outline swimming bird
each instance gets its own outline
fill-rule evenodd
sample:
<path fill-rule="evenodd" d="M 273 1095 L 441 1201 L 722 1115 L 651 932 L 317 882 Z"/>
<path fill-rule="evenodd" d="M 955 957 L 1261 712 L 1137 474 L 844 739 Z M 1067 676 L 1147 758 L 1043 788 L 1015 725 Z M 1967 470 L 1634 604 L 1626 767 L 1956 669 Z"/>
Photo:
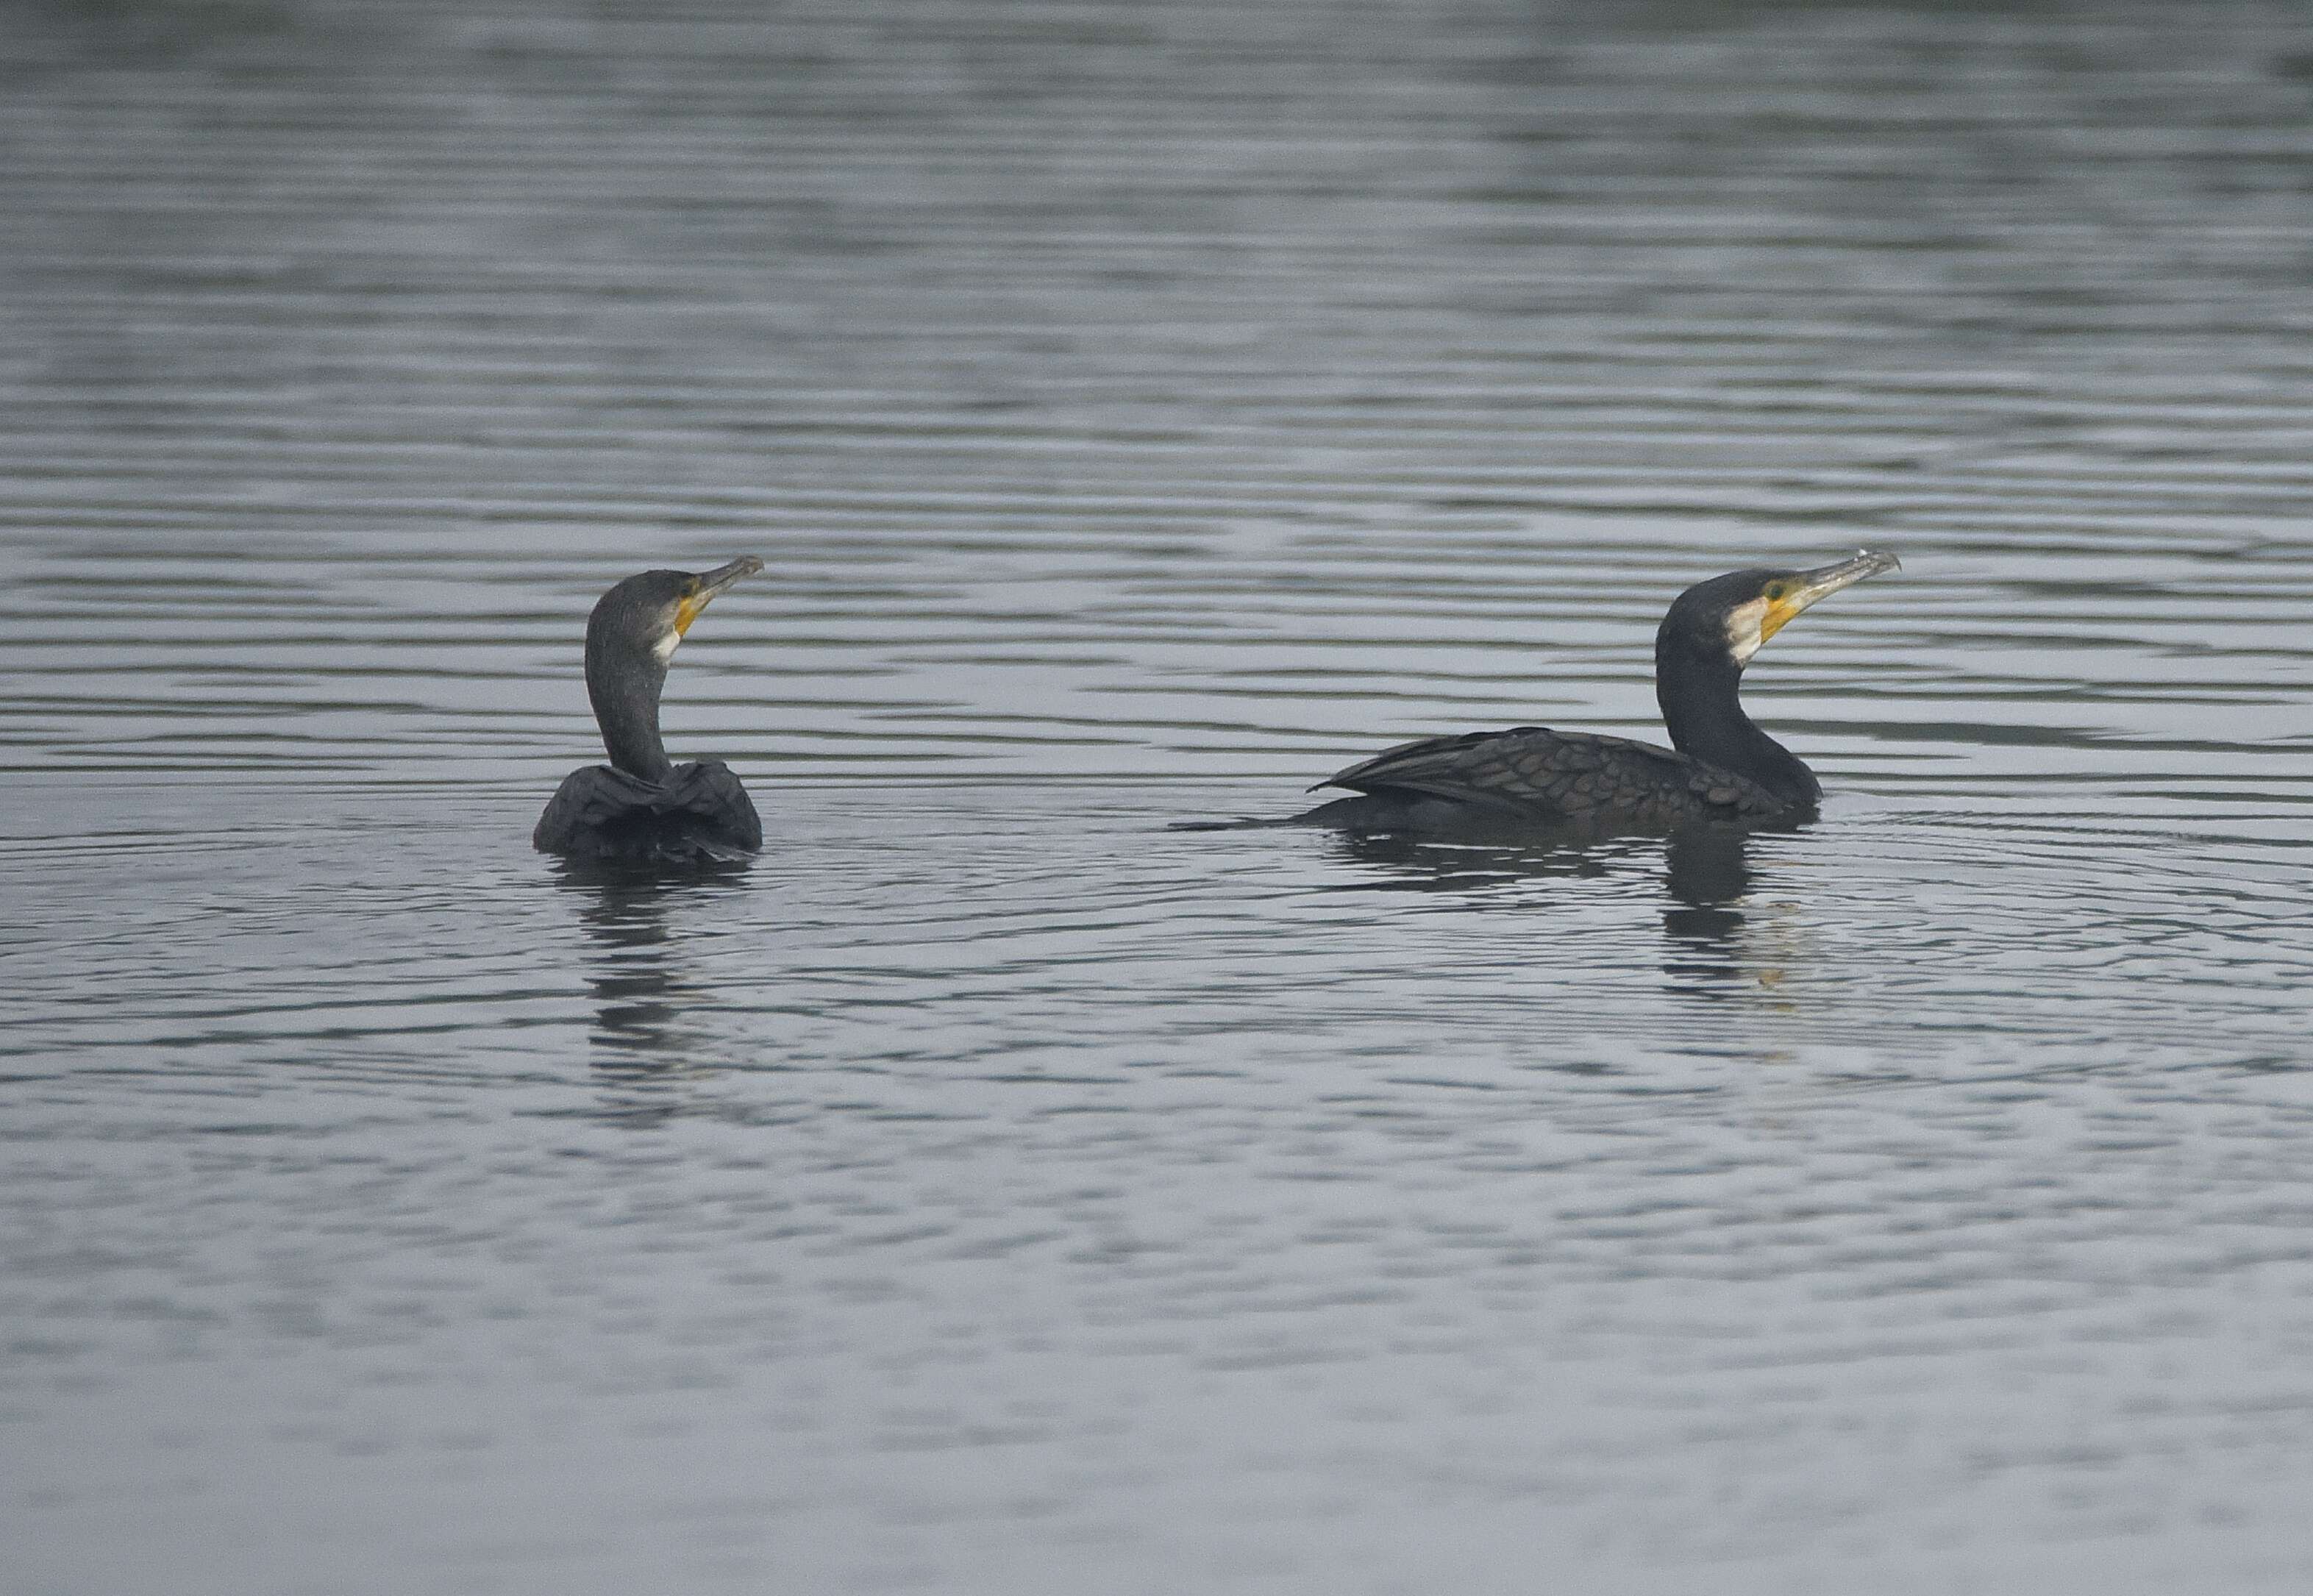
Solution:
<path fill-rule="evenodd" d="M 1449 833 L 1560 830 L 1592 834 L 1674 830 L 1700 821 L 1755 824 L 1802 820 L 1815 811 L 1822 789 L 1807 766 L 1747 718 L 1738 699 L 1741 673 L 1759 648 L 1793 618 L 1818 601 L 1871 576 L 1901 567 L 1893 554 L 1866 551 L 1847 560 L 1807 570 L 1747 569 L 1710 578 L 1676 597 L 1657 631 L 1656 692 L 1673 748 L 1616 737 L 1532 727 L 1423 738 L 1391 748 L 1316 783 L 1355 792 L 1278 824 L 1314 824 L 1357 831 Z"/>
<path fill-rule="evenodd" d="M 689 863 L 741 858 L 760 849 L 762 827 L 738 776 L 719 761 L 673 764 L 664 750 L 657 719 L 661 695 L 671 657 L 701 609 L 736 582 L 762 569 L 762 560 L 748 555 L 701 575 L 658 569 L 628 578 L 607 591 L 592 611 L 586 631 L 584 667 L 589 697 L 611 763 L 577 769 L 564 780 L 536 825 L 532 842 L 539 851 L 598 860 L 644 863 Z"/>

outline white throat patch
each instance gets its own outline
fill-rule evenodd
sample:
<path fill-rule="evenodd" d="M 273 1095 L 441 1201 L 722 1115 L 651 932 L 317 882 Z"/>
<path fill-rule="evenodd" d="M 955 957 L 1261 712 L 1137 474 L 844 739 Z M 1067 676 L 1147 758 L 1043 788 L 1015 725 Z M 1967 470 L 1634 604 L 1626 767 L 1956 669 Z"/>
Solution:
<path fill-rule="evenodd" d="M 1761 629 L 1768 607 L 1766 598 L 1761 597 L 1747 602 L 1729 611 L 1727 626 L 1728 640 L 1730 652 L 1738 666 L 1746 665 L 1764 641 Z"/>
<path fill-rule="evenodd" d="M 670 627 L 652 644 L 652 652 L 656 660 L 664 666 L 667 663 L 682 640 L 682 635 Z"/>

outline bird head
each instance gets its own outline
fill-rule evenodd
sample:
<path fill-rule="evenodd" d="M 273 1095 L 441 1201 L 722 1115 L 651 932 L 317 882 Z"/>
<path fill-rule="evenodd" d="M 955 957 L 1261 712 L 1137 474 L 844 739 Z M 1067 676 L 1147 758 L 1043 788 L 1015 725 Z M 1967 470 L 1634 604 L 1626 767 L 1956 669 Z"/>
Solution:
<path fill-rule="evenodd" d="M 1675 602 L 1662 626 L 1662 640 L 1688 639 L 1704 651 L 1724 651 L 1738 669 L 1792 619 L 1821 599 L 1874 575 L 1901 567 L 1894 554 L 1864 550 L 1850 560 L 1811 569 L 1746 569 L 1710 579 L 1685 591 Z"/>
<path fill-rule="evenodd" d="M 648 657 L 663 670 L 688 630 L 708 604 L 739 580 L 762 569 L 762 560 L 747 555 L 704 574 L 656 569 L 628 578 L 611 587 L 596 604 L 588 625 L 588 651 L 632 657 Z"/>

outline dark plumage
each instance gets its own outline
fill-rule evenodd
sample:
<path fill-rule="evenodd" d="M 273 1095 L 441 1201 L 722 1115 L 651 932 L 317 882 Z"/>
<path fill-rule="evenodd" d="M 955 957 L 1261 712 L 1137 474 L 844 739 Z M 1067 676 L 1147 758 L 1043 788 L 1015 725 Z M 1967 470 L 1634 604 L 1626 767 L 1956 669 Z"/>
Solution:
<path fill-rule="evenodd" d="M 609 589 L 592 612 L 586 631 L 585 672 L 588 693 L 611 763 L 582 768 L 567 777 L 537 823 L 532 842 L 541 851 L 593 860 L 640 863 L 689 863 L 740 858 L 761 848 L 761 823 L 740 780 L 719 761 L 673 764 L 664 754 L 657 721 L 661 694 L 671 656 L 699 611 L 734 582 L 762 569 L 760 559 L 743 557 L 707 574 L 653 569 L 628 578 Z"/>
<path fill-rule="evenodd" d="M 1816 600 L 1878 572 L 1900 568 L 1893 555 L 1866 551 L 1849 560 L 1806 571 L 1752 569 L 1715 578 L 1686 590 L 1673 603 L 1657 634 L 1657 693 L 1675 749 L 1609 736 L 1529 727 L 1421 739 L 1385 751 L 1317 784 L 1349 788 L 1359 795 L 1330 802 L 1288 821 L 1362 831 L 1510 832 L 1557 829 L 1594 833 L 1669 830 L 1702 821 L 1753 824 L 1800 820 L 1813 813 L 1821 791 L 1812 771 L 1750 720 L 1738 701 L 1741 671 L 1761 644 Z"/>

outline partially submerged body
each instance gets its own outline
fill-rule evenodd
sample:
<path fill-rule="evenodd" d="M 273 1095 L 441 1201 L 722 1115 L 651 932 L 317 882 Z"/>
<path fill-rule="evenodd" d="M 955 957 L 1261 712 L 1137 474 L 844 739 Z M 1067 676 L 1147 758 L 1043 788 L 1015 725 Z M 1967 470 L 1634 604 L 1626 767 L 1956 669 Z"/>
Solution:
<path fill-rule="evenodd" d="M 1357 796 L 1336 799 L 1296 817 L 1302 823 L 1361 830 L 1468 831 L 1530 829 L 1541 824 L 1578 833 L 1663 832 L 1700 822 L 1758 824 L 1792 817 L 1796 807 L 1747 778 L 1698 763 L 1670 749 L 1618 737 L 1532 727 L 1421 739 L 1396 746 L 1332 776 L 1325 785 L 1351 789 Z"/>
<path fill-rule="evenodd" d="M 535 826 L 532 843 L 542 851 L 622 863 L 677 863 L 741 859 L 759 851 L 762 838 L 760 819 L 739 778 L 720 761 L 675 764 L 663 781 L 650 781 L 608 765 L 584 767 L 567 776 Z"/>
<path fill-rule="evenodd" d="M 1740 674 L 1758 648 L 1794 616 L 1819 599 L 1881 571 L 1900 569 L 1893 555 L 1866 551 L 1849 560 L 1805 571 L 1745 570 L 1713 578 L 1685 590 L 1672 604 L 1657 636 L 1657 692 L 1674 748 L 1600 735 L 1531 727 L 1425 738 L 1398 745 L 1345 769 L 1320 784 L 1354 792 L 1277 824 L 1309 824 L 1359 831 L 1476 835 L 1555 833 L 1586 836 L 1667 832 L 1698 824 L 1751 826 L 1795 824 L 1814 814 L 1821 789 L 1811 770 L 1749 719 L 1739 701 Z"/>

